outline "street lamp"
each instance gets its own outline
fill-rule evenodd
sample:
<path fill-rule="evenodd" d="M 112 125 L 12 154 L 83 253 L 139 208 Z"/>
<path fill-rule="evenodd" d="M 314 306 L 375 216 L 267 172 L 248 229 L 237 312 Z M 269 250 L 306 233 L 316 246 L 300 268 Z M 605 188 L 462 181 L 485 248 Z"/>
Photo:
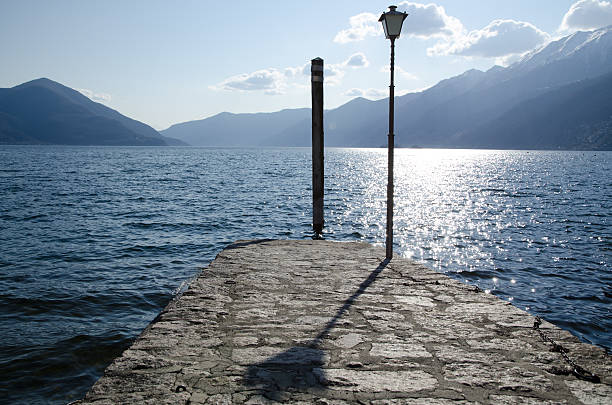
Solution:
<path fill-rule="evenodd" d="M 388 174 L 387 197 L 387 218 L 386 241 L 386 259 L 389 260 L 393 257 L 393 195 L 394 191 L 393 180 L 394 144 L 394 69 L 395 43 L 395 39 L 399 38 L 403 22 L 408 14 L 403 12 L 396 11 L 397 6 L 389 6 L 389 11 L 381 15 L 379 21 L 383 26 L 385 37 L 391 41 L 390 87 L 389 104 L 389 123 L 388 146 Z"/>

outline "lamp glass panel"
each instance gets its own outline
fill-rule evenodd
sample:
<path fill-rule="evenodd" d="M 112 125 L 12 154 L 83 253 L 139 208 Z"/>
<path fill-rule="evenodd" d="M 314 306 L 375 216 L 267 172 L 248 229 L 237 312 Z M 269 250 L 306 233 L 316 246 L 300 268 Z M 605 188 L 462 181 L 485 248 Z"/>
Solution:
<path fill-rule="evenodd" d="M 385 35 L 388 37 L 390 36 L 399 37 L 401 31 L 402 25 L 404 18 L 403 14 L 397 13 L 399 14 L 387 14 L 385 19 L 386 23 L 382 25 L 384 26 L 386 25 Z"/>
<path fill-rule="evenodd" d="M 387 22 L 386 18 L 382 20 L 383 30 L 384 28 L 384 33 L 386 38 L 389 39 L 389 35 L 388 31 Z"/>

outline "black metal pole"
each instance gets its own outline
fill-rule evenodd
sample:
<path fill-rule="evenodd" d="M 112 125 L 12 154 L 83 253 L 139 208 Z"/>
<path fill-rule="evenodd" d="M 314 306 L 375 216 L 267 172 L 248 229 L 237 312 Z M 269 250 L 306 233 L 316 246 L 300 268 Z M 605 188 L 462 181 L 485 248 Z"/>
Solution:
<path fill-rule="evenodd" d="M 311 61 L 312 111 L 312 160 L 313 218 L 313 229 L 315 234 L 315 238 L 320 238 L 323 231 L 324 223 L 324 149 L 323 116 L 324 112 L 323 107 L 323 83 L 324 61 L 320 58 L 316 58 Z"/>
<path fill-rule="evenodd" d="M 390 76 L 389 114 L 388 154 L 388 173 L 387 196 L 387 218 L 386 241 L 386 259 L 388 260 L 392 259 L 393 253 L 393 208 L 394 204 L 393 200 L 394 188 L 394 178 L 393 174 L 394 156 L 394 66 L 395 38 L 391 38 L 391 53 Z"/>

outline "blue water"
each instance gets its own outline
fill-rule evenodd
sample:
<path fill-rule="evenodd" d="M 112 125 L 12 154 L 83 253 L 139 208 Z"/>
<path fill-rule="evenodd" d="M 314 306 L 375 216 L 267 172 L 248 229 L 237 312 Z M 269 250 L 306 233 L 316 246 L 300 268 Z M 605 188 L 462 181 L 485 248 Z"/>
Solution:
<path fill-rule="evenodd" d="M 306 238 L 311 236 L 311 166 L 309 149 L 247 149 L 1 146 L 0 157 L 0 403 L 63 403 L 80 398 L 102 373 L 105 366 L 127 346 L 170 300 L 226 245 L 238 239 L 271 238 Z M 612 215 L 612 152 L 542 152 L 538 151 L 396 150 L 395 252 L 479 287 L 571 331 L 584 340 L 612 349 L 612 232 L 607 221 Z M 386 149 L 332 149 L 326 151 L 326 238 L 333 240 L 362 240 L 382 245 L 385 233 Z"/>

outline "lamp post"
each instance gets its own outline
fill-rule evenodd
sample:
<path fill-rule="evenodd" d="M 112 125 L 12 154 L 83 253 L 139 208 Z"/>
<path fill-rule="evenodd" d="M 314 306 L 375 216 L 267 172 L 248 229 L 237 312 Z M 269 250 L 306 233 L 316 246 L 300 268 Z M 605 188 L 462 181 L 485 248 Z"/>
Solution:
<path fill-rule="evenodd" d="M 387 217 L 386 240 L 386 259 L 389 260 L 393 257 L 393 196 L 394 192 L 393 175 L 394 153 L 394 68 L 395 46 L 395 39 L 399 38 L 403 22 L 408 14 L 403 12 L 396 11 L 397 6 L 389 6 L 389 11 L 382 14 L 379 20 L 383 26 L 385 37 L 391 41 L 390 87 L 389 104 L 389 122 L 388 145 L 388 173 L 387 196 Z"/>

